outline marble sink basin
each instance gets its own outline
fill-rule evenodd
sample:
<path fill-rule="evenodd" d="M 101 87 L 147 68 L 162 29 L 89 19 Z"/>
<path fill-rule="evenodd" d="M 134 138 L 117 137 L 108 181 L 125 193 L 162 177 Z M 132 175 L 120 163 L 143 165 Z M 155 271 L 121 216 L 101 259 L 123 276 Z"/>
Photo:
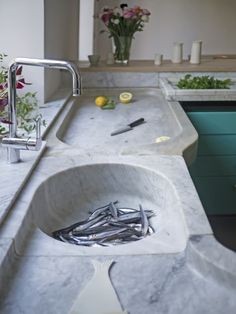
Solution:
<path fill-rule="evenodd" d="M 78 255 L 89 254 L 96 251 L 96 254 L 121 254 L 170 253 L 183 251 L 185 249 L 188 237 L 180 203 L 175 189 L 166 176 L 156 171 L 136 165 L 113 163 L 100 163 L 80 166 L 60 172 L 50 177 L 40 185 L 35 194 L 31 203 L 34 224 L 46 235 L 42 241 L 51 241 L 52 251 L 59 248 L 62 250 L 61 254 L 74 254 Z M 140 203 L 145 208 L 155 211 L 155 216 L 151 218 L 152 227 L 155 229 L 155 233 L 141 240 L 127 244 L 119 245 L 112 247 L 83 247 L 61 242 L 52 238 L 52 232 L 58 229 L 63 228 L 88 217 L 90 209 L 96 208 L 107 204 L 118 199 L 120 206 L 137 207 Z"/>
<path fill-rule="evenodd" d="M 109 155 L 124 154 L 167 154 L 182 155 L 185 149 L 197 141 L 197 134 L 195 130 L 180 107 L 178 103 L 168 103 L 164 98 L 160 90 L 153 88 L 146 88 L 128 89 L 133 93 L 133 98 L 132 102 L 126 105 L 119 103 L 119 94 L 125 89 L 113 89 L 85 90 L 82 96 L 77 100 L 75 100 L 70 110 L 65 117 L 53 132 L 60 141 L 81 152 L 89 154 L 93 153 Z M 97 95 L 105 95 L 116 101 L 116 108 L 113 110 L 102 110 L 94 105 L 94 100 Z M 114 131 L 142 117 L 146 122 L 138 126 L 127 132 L 114 136 L 109 135 Z M 168 140 L 164 141 L 159 140 L 164 138 Z"/>

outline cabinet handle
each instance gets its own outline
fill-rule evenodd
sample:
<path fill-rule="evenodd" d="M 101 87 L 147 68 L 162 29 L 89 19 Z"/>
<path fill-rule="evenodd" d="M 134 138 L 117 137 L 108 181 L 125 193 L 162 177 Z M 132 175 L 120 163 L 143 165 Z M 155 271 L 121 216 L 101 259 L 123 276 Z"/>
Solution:
<path fill-rule="evenodd" d="M 236 190 L 236 184 L 233 184 L 232 188 L 235 190 Z"/>

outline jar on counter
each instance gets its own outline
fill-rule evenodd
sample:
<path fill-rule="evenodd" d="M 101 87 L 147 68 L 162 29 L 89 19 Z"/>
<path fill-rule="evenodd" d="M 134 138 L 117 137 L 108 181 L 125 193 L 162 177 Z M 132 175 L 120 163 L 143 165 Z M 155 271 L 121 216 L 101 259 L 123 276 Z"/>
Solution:
<path fill-rule="evenodd" d="M 183 43 L 175 42 L 173 47 L 172 62 L 175 63 L 181 63 L 183 59 Z"/>

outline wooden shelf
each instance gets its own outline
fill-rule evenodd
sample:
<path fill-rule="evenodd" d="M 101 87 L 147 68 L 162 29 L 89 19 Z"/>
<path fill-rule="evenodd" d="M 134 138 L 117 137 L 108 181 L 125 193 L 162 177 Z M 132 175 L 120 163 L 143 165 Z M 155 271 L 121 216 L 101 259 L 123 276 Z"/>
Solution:
<path fill-rule="evenodd" d="M 227 56 L 223 56 L 217 55 L 215 56 L 207 56 L 203 57 L 199 65 L 192 65 L 186 60 L 179 64 L 174 64 L 169 60 L 164 60 L 162 65 L 158 66 L 154 65 L 154 60 L 134 60 L 130 61 L 129 65 L 116 65 L 118 64 L 111 65 L 107 65 L 105 61 L 101 61 L 98 66 L 90 66 L 88 61 L 77 62 L 82 72 L 236 72 L 236 55 Z"/>

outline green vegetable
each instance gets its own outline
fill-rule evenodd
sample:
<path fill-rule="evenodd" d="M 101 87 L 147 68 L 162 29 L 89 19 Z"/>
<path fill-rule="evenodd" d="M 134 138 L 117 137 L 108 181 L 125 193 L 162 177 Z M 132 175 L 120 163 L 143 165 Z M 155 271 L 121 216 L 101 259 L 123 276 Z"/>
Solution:
<path fill-rule="evenodd" d="M 111 109 L 115 109 L 115 101 L 109 98 L 108 97 L 108 101 L 106 105 L 101 107 L 102 110 Z"/>
<path fill-rule="evenodd" d="M 200 76 L 192 77 L 192 75 L 188 74 L 183 78 L 178 81 L 177 86 L 180 89 L 229 89 L 232 82 L 230 79 L 221 80 L 219 79 L 214 79 L 214 77 L 204 76 Z"/>

